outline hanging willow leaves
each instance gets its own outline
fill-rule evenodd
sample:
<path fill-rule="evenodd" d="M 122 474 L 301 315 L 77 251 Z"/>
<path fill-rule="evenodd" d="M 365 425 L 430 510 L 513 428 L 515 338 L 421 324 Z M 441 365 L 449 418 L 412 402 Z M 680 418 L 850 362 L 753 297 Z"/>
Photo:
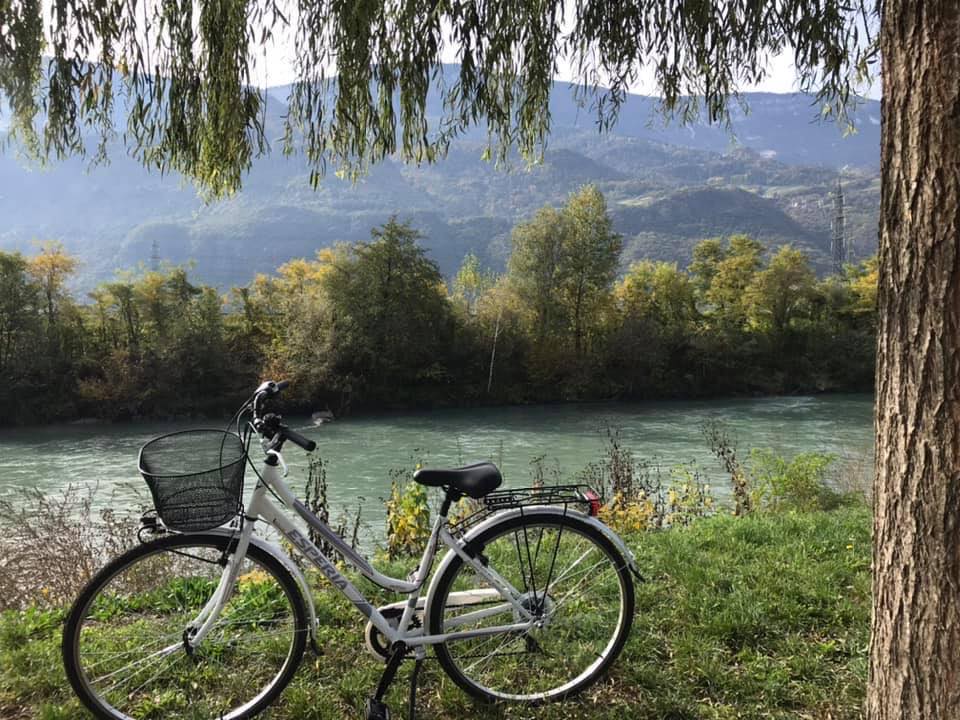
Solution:
<path fill-rule="evenodd" d="M 435 161 L 466 128 L 480 125 L 488 132 L 488 154 L 504 161 L 513 147 L 530 160 L 540 156 L 550 127 L 549 95 L 558 67 L 573 67 L 578 83 L 573 92 L 593 110 L 601 129 L 614 123 L 629 90 L 645 70 L 653 73 L 666 115 L 724 121 L 738 86 L 763 79 L 769 56 L 789 49 L 794 53 L 801 90 L 812 92 L 828 114 L 844 115 L 876 52 L 870 29 L 876 19 L 866 0 L 568 0 L 53 0 L 46 28 L 39 0 L 0 0 L 0 89 L 12 118 L 12 136 L 30 153 L 40 158 L 91 154 L 94 161 L 105 159 L 107 144 L 121 132 L 128 150 L 149 167 L 186 174 L 212 197 L 235 192 L 254 158 L 266 151 L 265 94 L 256 84 L 256 59 L 269 42 L 291 49 L 299 81 L 292 85 L 283 127 L 283 151 L 304 154 L 316 183 L 330 164 L 351 175 L 390 154 L 418 163 Z M 456 55 L 459 70 L 445 76 L 441 63 L 444 52 Z"/>

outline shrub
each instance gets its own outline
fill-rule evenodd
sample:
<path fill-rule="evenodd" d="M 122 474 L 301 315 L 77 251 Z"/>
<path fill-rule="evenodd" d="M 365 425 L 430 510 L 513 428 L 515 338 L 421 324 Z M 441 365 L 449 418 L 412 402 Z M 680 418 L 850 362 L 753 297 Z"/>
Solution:
<path fill-rule="evenodd" d="M 637 532 L 646 530 L 657 526 L 662 517 L 658 513 L 657 505 L 651 498 L 641 495 L 628 499 L 618 492 L 600 509 L 599 518 L 606 524 L 618 532 Z"/>
<path fill-rule="evenodd" d="M 49 495 L 38 489 L 24 489 L 0 500 L 0 610 L 58 606 L 70 603 L 99 568 L 107 561 L 135 543 L 139 512 L 118 513 L 110 507 L 116 503 L 107 501 L 102 509 L 96 510 L 93 503 L 98 488 L 81 488 L 70 484 L 61 493 Z"/>
<path fill-rule="evenodd" d="M 750 458 L 750 468 L 754 486 L 754 500 L 756 504 L 772 510 L 793 509 L 803 511 L 826 510 L 835 509 L 843 500 L 843 496 L 826 485 L 826 471 L 835 459 L 832 455 L 819 453 L 801 453 L 789 460 L 768 449 L 753 449 Z"/>
<path fill-rule="evenodd" d="M 696 518 L 712 514 L 714 503 L 709 486 L 705 484 L 699 471 L 693 465 L 680 465 L 665 471 L 656 460 L 635 459 L 630 450 L 624 447 L 619 429 L 608 427 L 604 456 L 600 462 L 588 464 L 576 479 L 601 491 L 606 501 L 600 512 L 600 519 L 619 532 L 633 532 L 675 525 L 687 525 Z"/>
<path fill-rule="evenodd" d="M 671 469 L 672 482 L 666 493 L 666 499 L 663 524 L 672 526 L 681 525 L 688 525 L 695 520 L 713 514 L 715 505 L 709 485 L 703 482 L 702 476 L 694 465 L 679 465 Z"/>
<path fill-rule="evenodd" d="M 390 470 L 391 482 L 391 495 L 386 501 L 386 544 L 385 551 L 387 558 L 392 559 L 404 556 L 417 556 L 423 549 L 430 536 L 430 511 L 426 489 L 412 480 L 409 470 L 401 469 Z"/>

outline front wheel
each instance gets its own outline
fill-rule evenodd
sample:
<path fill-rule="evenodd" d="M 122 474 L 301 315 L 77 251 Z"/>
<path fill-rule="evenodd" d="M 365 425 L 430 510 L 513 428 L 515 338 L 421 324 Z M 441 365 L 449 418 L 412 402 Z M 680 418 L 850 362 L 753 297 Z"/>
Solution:
<path fill-rule="evenodd" d="M 538 513 L 513 516 L 488 528 L 470 542 L 479 559 L 521 593 L 521 607 L 537 619 L 536 625 L 527 632 L 478 636 L 435 645 L 437 657 L 445 671 L 464 691 L 484 701 L 514 701 L 534 704 L 568 698 L 595 683 L 620 653 L 631 628 L 634 606 L 634 587 L 627 563 L 617 548 L 591 522 L 559 513 Z M 474 567 L 456 556 L 438 581 L 428 620 L 430 634 L 469 632 L 523 622 L 524 618 Z"/>
<path fill-rule="evenodd" d="M 72 687 L 86 706 L 101 720 L 144 720 L 152 717 L 167 720 L 208 719 L 237 720 L 249 718 L 264 709 L 293 677 L 304 650 L 308 626 L 305 604 L 295 580 L 277 559 L 251 544 L 239 570 L 236 583 L 210 632 L 196 646 L 189 641 L 228 564 L 233 561 L 234 540 L 218 534 L 188 534 L 163 537 L 130 550 L 100 571 L 77 598 L 65 626 L 62 644 L 64 665 Z"/>

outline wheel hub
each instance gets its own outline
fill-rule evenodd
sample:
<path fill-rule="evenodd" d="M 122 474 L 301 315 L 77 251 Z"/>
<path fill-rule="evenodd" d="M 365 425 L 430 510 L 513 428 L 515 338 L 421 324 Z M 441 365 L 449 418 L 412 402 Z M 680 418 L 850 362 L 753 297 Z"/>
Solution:
<path fill-rule="evenodd" d="M 519 605 L 527 612 L 531 614 L 536 621 L 536 627 L 545 627 L 548 623 L 556 607 L 556 603 L 550 595 L 539 592 L 528 591 L 522 595 L 519 600 Z M 515 622 L 521 622 L 524 620 L 519 611 L 514 610 L 514 618 Z"/>

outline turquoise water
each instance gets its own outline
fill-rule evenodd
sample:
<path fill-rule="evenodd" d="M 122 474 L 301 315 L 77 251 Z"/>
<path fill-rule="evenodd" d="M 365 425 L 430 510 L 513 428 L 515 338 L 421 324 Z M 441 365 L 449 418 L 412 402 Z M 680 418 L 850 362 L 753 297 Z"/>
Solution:
<path fill-rule="evenodd" d="M 838 471 L 866 475 L 872 471 L 872 396 L 848 395 L 702 401 L 560 405 L 451 410 L 347 419 L 316 427 L 304 418 L 287 418 L 289 424 L 317 441 L 328 470 L 329 493 L 334 517 L 361 504 L 361 515 L 371 536 L 382 535 L 383 509 L 380 500 L 388 494 L 390 469 L 415 465 L 454 466 L 487 458 L 500 465 L 507 484 L 519 487 L 530 483 L 534 458 L 541 457 L 548 476 L 569 479 L 602 456 L 607 427 L 619 427 L 623 444 L 639 458 L 655 460 L 664 468 L 691 462 L 705 475 L 721 502 L 727 494 L 722 471 L 702 437 L 701 424 L 713 419 L 725 421 L 744 458 L 751 448 L 770 448 L 787 456 L 808 450 L 836 454 Z M 55 491 L 69 484 L 97 487 L 97 501 L 117 506 L 148 501 L 148 493 L 136 470 L 137 451 L 144 442 L 157 435 L 197 424 L 130 423 L 106 425 L 62 425 L 0 431 L 0 493 L 15 498 L 14 488 L 23 487 Z M 290 445 L 285 454 L 291 469 L 290 484 L 302 493 L 306 462 L 300 449 Z"/>

